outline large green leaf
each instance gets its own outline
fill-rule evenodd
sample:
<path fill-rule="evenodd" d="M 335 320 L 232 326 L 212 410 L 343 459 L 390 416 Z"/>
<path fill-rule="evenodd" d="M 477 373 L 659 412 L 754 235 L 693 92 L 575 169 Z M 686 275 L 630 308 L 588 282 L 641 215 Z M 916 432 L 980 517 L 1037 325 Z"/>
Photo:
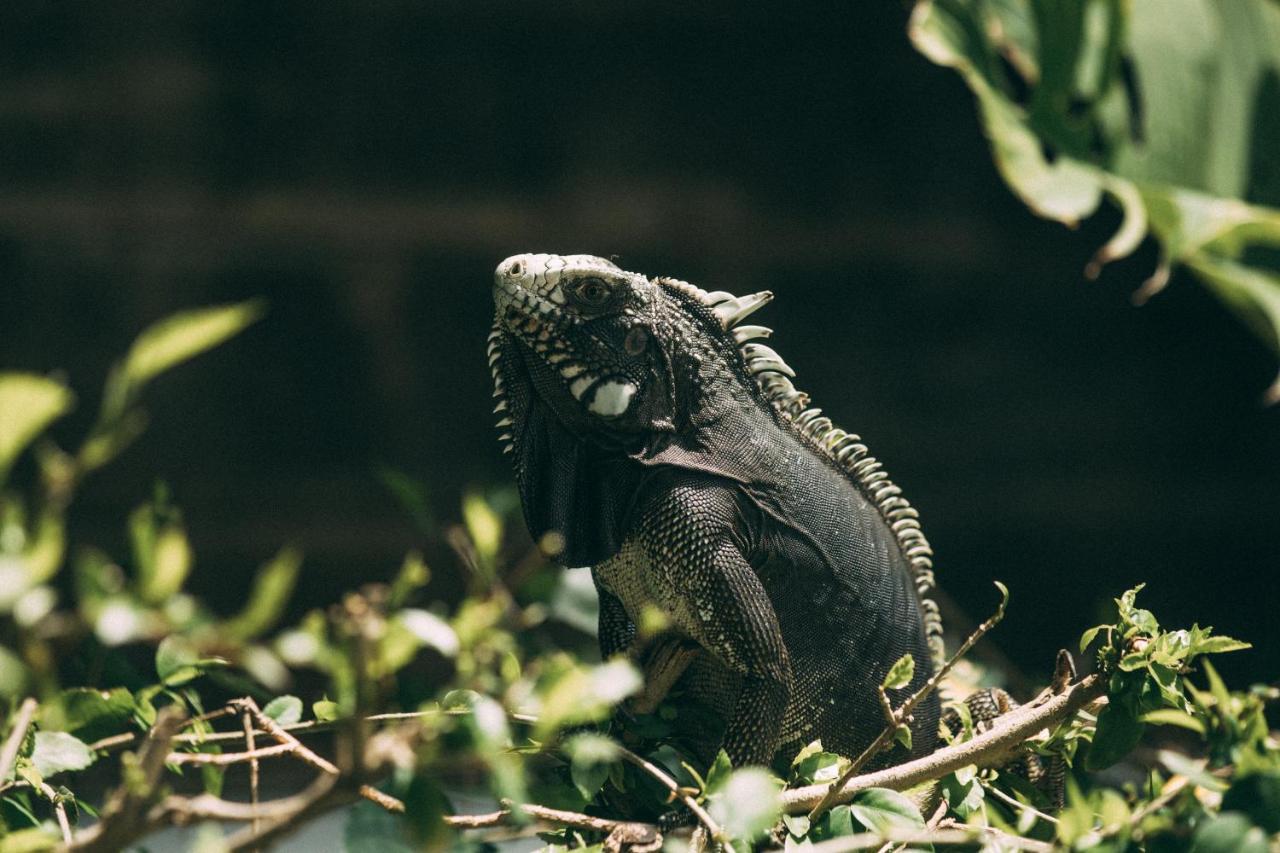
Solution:
<path fill-rule="evenodd" d="M 265 307 L 255 300 L 242 303 L 191 310 L 175 314 L 149 327 L 134 342 L 122 366 L 123 375 L 130 387 L 139 388 L 161 373 L 180 363 L 216 346 L 239 332 L 262 316 Z"/>
<path fill-rule="evenodd" d="M 1280 3 L 1260 0 L 918 0 L 909 30 L 916 47 L 933 62 L 956 69 L 974 92 L 999 172 L 1014 192 L 1037 214 L 1071 225 L 1092 214 L 1105 196 L 1114 200 L 1125 214 L 1119 231 L 1098 252 L 1086 272 L 1093 277 L 1106 262 L 1129 255 L 1149 233 L 1160 243 L 1160 265 L 1134 296 L 1140 303 L 1164 287 L 1175 264 L 1189 269 L 1272 349 L 1280 354 L 1280 184 Z M 1272 402 L 1280 398 L 1279 379 L 1267 395 Z"/>
<path fill-rule="evenodd" d="M 34 374 L 7 372 L 0 374 L 0 486 L 4 481 L 9 468 L 26 446 L 54 420 L 69 411 L 74 399 L 72 392 L 59 382 Z"/>

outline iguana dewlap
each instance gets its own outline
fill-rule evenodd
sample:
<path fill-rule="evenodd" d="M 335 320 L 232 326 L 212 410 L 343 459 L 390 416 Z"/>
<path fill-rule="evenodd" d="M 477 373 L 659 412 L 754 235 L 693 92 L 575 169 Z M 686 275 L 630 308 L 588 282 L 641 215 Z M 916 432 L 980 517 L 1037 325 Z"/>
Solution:
<path fill-rule="evenodd" d="M 928 679 L 941 642 L 937 608 L 930 599 L 933 556 L 910 506 L 857 436 L 835 427 L 792 383 L 793 371 L 763 340 L 771 330 L 741 322 L 772 298 L 768 292 L 742 297 L 702 290 L 685 282 L 625 272 L 606 259 L 585 255 L 521 254 L 505 260 L 494 273 L 495 322 L 488 346 L 504 448 L 511 456 L 528 526 L 536 539 L 554 530 L 563 537 L 566 565 L 590 565 L 600 596 L 600 645 L 603 656 L 632 651 L 636 622 L 648 606 L 663 611 L 669 633 L 697 650 L 677 687 L 714 708 L 725 721 L 722 739 L 704 744 L 708 756 L 723 745 L 735 765 L 764 764 L 819 737 L 827 750 L 854 756 L 885 727 L 875 691 L 890 666 L 907 652 L 917 660 L 914 681 L 890 697 L 898 701 Z M 914 714 L 914 754 L 928 753 L 936 741 L 938 705 L 931 697 Z"/>

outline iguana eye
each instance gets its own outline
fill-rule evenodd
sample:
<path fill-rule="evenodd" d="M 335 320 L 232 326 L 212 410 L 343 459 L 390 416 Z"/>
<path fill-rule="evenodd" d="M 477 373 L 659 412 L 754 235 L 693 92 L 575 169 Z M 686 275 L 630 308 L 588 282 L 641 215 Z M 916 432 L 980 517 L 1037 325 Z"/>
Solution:
<path fill-rule="evenodd" d="M 576 301 L 584 308 L 597 310 L 606 307 L 612 299 L 613 291 L 601 278 L 589 277 L 576 282 L 571 288 L 571 292 Z"/>

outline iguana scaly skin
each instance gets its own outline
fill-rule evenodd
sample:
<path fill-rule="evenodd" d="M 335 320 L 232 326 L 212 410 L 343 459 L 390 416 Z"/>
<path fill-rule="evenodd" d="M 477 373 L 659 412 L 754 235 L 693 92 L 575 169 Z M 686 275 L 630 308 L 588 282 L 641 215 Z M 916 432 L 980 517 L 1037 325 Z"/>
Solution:
<path fill-rule="evenodd" d="M 769 764 L 819 737 L 827 750 L 855 756 L 885 727 L 876 692 L 890 666 L 907 652 L 917 661 L 913 683 L 890 696 L 898 702 L 929 678 L 942 645 L 936 605 L 926 596 L 933 584 L 931 553 L 913 510 L 858 437 L 835 427 L 791 382 L 794 373 L 772 349 L 756 342 L 772 332 L 741 321 L 772 298 L 769 292 L 737 297 L 666 278 L 650 279 L 592 255 L 519 254 L 504 261 L 494 273 L 495 322 L 488 345 L 504 451 L 511 455 L 528 525 L 536 540 L 553 531 L 563 537 L 563 563 L 591 566 L 600 599 L 599 642 L 604 657 L 626 652 L 643 661 L 635 625 L 649 606 L 667 616 L 667 633 L 697 650 L 676 686 L 719 712 L 725 729 L 703 745 L 709 757 L 722 745 L 735 765 Z M 931 696 L 913 715 L 913 756 L 932 751 L 937 736 L 938 704 Z M 901 748 L 884 761 L 908 758 Z"/>

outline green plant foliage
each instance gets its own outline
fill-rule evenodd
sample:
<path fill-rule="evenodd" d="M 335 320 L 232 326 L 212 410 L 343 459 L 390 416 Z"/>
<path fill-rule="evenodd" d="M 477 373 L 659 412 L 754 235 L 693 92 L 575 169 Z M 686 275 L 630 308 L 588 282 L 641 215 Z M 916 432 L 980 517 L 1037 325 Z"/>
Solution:
<path fill-rule="evenodd" d="M 1122 207 L 1124 221 L 1115 235 L 1097 254 L 1087 273 L 1094 277 L 1103 263 L 1129 255 L 1148 233 L 1160 244 L 1161 264 L 1137 296 L 1143 300 L 1163 287 L 1172 265 L 1184 265 L 1272 348 L 1280 353 L 1280 124 L 1280 7 L 1270 0 L 1175 0 L 1133 4 L 1120 0 L 919 0 L 912 15 L 910 34 L 916 48 L 935 63 L 955 69 L 974 92 L 998 169 L 1008 185 L 1036 214 L 1072 225 L 1092 215 L 1106 196 Z M 1280 380 L 1268 394 L 1280 400 Z"/>
<path fill-rule="evenodd" d="M 469 594 L 451 606 L 430 599 L 432 573 L 418 552 L 330 606 L 280 625 L 302 568 L 302 554 L 286 546 L 260 569 L 244 609 L 226 618 L 184 590 L 198 566 L 176 503 L 163 485 L 121 521 L 129 551 L 121 558 L 68 537 L 66 518 L 89 464 L 82 451 L 62 452 L 47 433 L 53 415 L 14 445 L 39 448 L 29 489 L 0 496 L 0 573 L 8 572 L 0 607 L 0 744 L 12 744 L 12 762 L 0 780 L 0 853 L 53 849 L 61 842 L 60 812 L 70 833 L 92 832 L 80 813 L 120 820 L 109 804 L 131 796 L 143 821 L 196 785 L 204 798 L 244 803 L 243 776 L 220 765 L 245 760 L 244 723 L 257 721 L 256 747 L 280 756 L 291 744 L 273 739 L 282 727 L 302 739 L 327 731 L 334 760 L 367 762 L 363 775 L 343 777 L 347 795 L 366 782 L 403 804 L 403 814 L 364 800 L 350 810 L 343 837 L 346 850 L 481 849 L 489 831 L 533 833 L 524 803 L 629 821 L 653 822 L 692 798 L 734 851 L 867 843 L 923 834 L 909 849 L 941 849 L 929 833 L 958 833 L 966 845 L 1054 844 L 1080 850 L 1251 849 L 1275 843 L 1280 811 L 1280 749 L 1265 717 L 1280 692 L 1271 686 L 1232 692 L 1203 657 L 1248 647 L 1201 626 L 1170 630 L 1136 602 L 1140 587 L 1117 598 L 1115 620 L 1083 632 L 1081 650 L 1091 649 L 1108 688 L 1106 705 L 1063 721 L 1024 746 L 1047 762 L 1059 756 L 1070 768 L 1068 805 L 1051 824 L 1043 792 L 1019 775 L 1028 758 L 997 768 L 962 767 L 906 792 L 866 786 L 811 821 L 807 809 L 783 808 L 797 789 L 835 784 L 852 764 L 815 741 L 799 751 L 782 779 L 759 767 L 734 768 L 723 750 L 707 765 L 693 757 L 685 738 L 724 723 L 677 689 L 651 714 L 635 715 L 626 703 L 643 686 L 639 669 L 623 656 L 602 662 L 572 646 L 573 631 L 589 647 L 596 609 L 589 576 L 545 564 L 549 546 L 513 555 L 509 533 L 513 503 L 500 492 L 471 491 L 431 545 L 452 548 L 455 560 L 440 570 L 470 573 Z M 250 319 L 253 312 L 203 315 L 185 349 L 173 343 L 182 324 L 162 325 L 163 356 L 119 368 L 136 385 Z M 146 778 L 138 746 L 170 708 L 186 719 L 156 780 Z M 504 827 L 459 832 L 447 793 L 463 792 L 509 808 Z M 539 833 L 548 850 L 604 850 L 608 832 L 578 824 Z M 1159 727 L 1175 727 L 1196 742 L 1191 750 L 1160 749 L 1150 766 L 1137 766 L 1132 747 Z M 103 419 L 87 439 L 122 448 L 134 427 L 119 413 Z M 1120 789 L 1102 784 L 1083 770 L 1119 765 L 1147 784 Z M 910 686 L 916 663 L 907 655 L 886 673 L 884 700 Z M 979 735 L 984 726 L 962 710 L 957 744 Z M 647 639 L 666 629 L 661 613 L 640 620 L 638 635 Z M 192 837 L 199 849 L 221 849 L 222 835 L 202 829 Z M 17 731 L 19 703 L 28 695 L 37 701 L 25 729 Z M 102 776 L 122 780 L 115 792 L 101 790 Z M 239 699 L 247 694 L 261 704 L 260 717 Z M 137 411 L 135 392 L 122 411 Z"/>

